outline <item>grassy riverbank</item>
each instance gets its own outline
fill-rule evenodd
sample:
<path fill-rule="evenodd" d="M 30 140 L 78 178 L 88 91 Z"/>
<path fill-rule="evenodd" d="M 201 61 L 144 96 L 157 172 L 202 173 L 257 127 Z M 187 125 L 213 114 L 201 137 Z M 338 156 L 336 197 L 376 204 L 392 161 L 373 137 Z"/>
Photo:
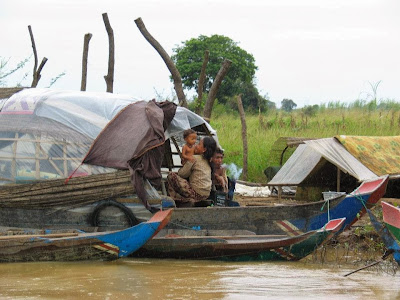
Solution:
<path fill-rule="evenodd" d="M 276 153 L 271 153 L 272 146 L 279 137 L 298 137 L 317 138 L 332 137 L 336 135 L 350 135 L 383 136 L 400 135 L 400 110 L 396 103 L 388 102 L 392 105 L 386 105 L 381 108 L 369 105 L 354 105 L 347 107 L 340 104 L 320 107 L 312 113 L 305 110 L 297 110 L 290 113 L 276 110 L 261 114 L 246 114 L 248 149 L 248 181 L 257 182 L 267 182 L 263 171 L 266 167 L 279 164 Z M 238 167 L 243 167 L 243 146 L 241 132 L 241 123 L 239 115 L 234 112 L 226 113 L 218 106 L 212 117 L 211 122 L 212 127 L 217 130 L 220 143 L 225 151 L 225 163 L 235 163 Z"/>

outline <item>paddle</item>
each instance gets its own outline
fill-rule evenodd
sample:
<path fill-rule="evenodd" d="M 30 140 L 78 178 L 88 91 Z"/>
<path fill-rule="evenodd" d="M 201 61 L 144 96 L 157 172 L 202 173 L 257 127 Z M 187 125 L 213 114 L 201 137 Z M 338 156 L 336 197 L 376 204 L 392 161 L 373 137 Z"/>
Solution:
<path fill-rule="evenodd" d="M 394 253 L 394 250 L 392 249 L 388 249 L 381 258 L 381 259 L 368 265 L 362 267 L 358 269 L 344 275 L 344 277 L 346 277 L 361 270 L 365 269 L 378 264 L 387 259 L 390 255 Z"/>

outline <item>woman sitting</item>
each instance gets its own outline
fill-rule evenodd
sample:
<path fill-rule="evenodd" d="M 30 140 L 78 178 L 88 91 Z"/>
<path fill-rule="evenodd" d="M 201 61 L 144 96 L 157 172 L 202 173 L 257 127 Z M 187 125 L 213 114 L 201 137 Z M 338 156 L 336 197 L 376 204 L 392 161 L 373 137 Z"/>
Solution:
<path fill-rule="evenodd" d="M 216 149 L 216 143 L 214 139 L 210 137 L 204 137 L 199 143 L 196 148 L 196 154 L 202 154 L 200 155 L 194 155 L 194 161 L 187 161 L 184 165 L 178 172 L 179 173 L 170 172 L 167 178 L 169 196 L 174 199 L 177 207 L 190 207 L 195 206 L 195 203 L 205 200 L 209 197 L 212 183 L 211 176 L 211 170 L 210 161 Z"/>

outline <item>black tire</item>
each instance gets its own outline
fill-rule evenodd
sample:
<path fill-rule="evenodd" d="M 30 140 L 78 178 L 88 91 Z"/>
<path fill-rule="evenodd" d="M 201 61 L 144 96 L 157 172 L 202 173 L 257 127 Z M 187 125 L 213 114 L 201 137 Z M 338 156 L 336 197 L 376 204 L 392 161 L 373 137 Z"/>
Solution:
<path fill-rule="evenodd" d="M 119 208 L 124 213 L 127 218 L 129 222 L 129 226 L 131 227 L 136 225 L 140 223 L 131 210 L 123 204 L 114 200 L 110 199 L 99 203 L 95 208 L 90 216 L 90 221 L 91 225 L 95 227 L 99 226 L 99 216 L 101 211 L 107 207 L 111 206 Z"/>

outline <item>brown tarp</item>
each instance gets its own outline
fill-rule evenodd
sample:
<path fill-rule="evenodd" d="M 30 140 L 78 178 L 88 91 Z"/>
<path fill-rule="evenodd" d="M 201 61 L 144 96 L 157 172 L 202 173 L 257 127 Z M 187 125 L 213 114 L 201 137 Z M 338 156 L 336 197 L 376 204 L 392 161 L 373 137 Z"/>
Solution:
<path fill-rule="evenodd" d="M 83 162 L 89 164 L 122 169 L 129 169 L 131 173 L 131 179 L 138 196 L 143 202 L 146 208 L 150 209 L 144 188 L 144 180 L 148 179 L 153 186 L 159 187 L 161 180 L 161 165 L 164 155 L 164 149 L 163 145 L 165 141 L 164 131 L 169 125 L 175 115 L 176 105 L 171 102 L 166 102 L 158 103 L 153 100 L 149 102 L 141 101 L 129 105 L 124 109 L 106 126 L 93 143 Z"/>

